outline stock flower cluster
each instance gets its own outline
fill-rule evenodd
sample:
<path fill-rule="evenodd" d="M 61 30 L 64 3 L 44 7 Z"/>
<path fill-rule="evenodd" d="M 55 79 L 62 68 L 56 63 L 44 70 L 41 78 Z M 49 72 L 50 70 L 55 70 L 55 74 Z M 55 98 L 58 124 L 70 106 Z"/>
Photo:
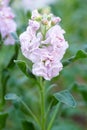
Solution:
<path fill-rule="evenodd" d="M 27 58 L 32 61 L 33 65 L 32 70 L 33 74 L 37 76 L 41 76 L 45 78 L 43 79 L 50 80 L 54 77 L 58 75 L 61 70 L 62 70 L 63 66 L 61 62 L 61 58 L 62 59 L 65 52 L 68 47 L 68 44 L 66 40 L 65 42 L 64 35 L 65 31 L 60 27 L 59 22 L 62 20 L 58 17 L 56 17 L 52 14 L 41 14 L 36 10 L 35 9 L 32 13 L 31 20 L 30 18 L 28 26 L 26 30 L 26 31 L 21 34 L 20 37 L 21 48 L 23 55 Z"/>
<path fill-rule="evenodd" d="M 11 37 L 11 33 L 14 33 L 16 30 L 16 23 L 14 22 L 14 18 L 15 16 L 12 11 L 12 9 L 8 6 L 9 2 L 9 0 L 0 0 L 0 31 L 1 35 L 4 40 L 4 44 L 6 45 L 11 44 L 13 45 L 15 42 L 12 36 Z"/>

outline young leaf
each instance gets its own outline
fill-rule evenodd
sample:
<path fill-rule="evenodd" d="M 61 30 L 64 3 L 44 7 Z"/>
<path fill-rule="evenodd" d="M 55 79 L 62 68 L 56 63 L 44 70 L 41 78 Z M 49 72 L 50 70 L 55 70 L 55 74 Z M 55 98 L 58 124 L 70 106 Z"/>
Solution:
<path fill-rule="evenodd" d="M 54 97 L 59 101 L 66 104 L 67 105 L 72 107 L 76 107 L 76 102 L 73 97 L 68 90 L 65 90 L 58 92 L 54 94 Z"/>
<path fill-rule="evenodd" d="M 16 60 L 18 56 L 19 50 L 19 45 L 17 44 L 15 44 L 15 52 L 11 58 L 6 68 L 9 68 L 14 67 L 15 63 L 14 62 L 14 58 Z"/>
<path fill-rule="evenodd" d="M 87 58 L 87 52 L 83 51 L 85 50 L 80 50 L 75 54 L 77 55 L 73 56 L 65 61 L 64 60 L 63 65 L 64 67 L 70 64 L 71 63 L 76 61 L 77 60 L 82 59 L 80 58 L 84 59 L 82 58 Z"/>
<path fill-rule="evenodd" d="M 20 69 L 26 76 L 31 78 L 35 78 L 35 77 L 30 70 L 24 61 L 18 60 L 14 60 L 14 61 Z"/>
<path fill-rule="evenodd" d="M 73 85 L 68 89 L 75 91 L 73 92 L 77 92 L 81 93 L 82 96 L 85 102 L 87 103 L 87 86 L 83 84 L 80 84 L 76 82 L 77 83 L 73 83 Z"/>

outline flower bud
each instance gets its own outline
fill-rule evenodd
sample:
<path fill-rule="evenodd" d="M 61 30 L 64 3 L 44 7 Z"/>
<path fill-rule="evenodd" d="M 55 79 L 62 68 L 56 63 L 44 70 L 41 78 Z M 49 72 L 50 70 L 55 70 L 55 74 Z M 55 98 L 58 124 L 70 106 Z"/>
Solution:
<path fill-rule="evenodd" d="M 48 21 L 49 22 L 45 17 L 43 20 L 42 18 L 42 24 L 47 25 L 48 25 Z"/>

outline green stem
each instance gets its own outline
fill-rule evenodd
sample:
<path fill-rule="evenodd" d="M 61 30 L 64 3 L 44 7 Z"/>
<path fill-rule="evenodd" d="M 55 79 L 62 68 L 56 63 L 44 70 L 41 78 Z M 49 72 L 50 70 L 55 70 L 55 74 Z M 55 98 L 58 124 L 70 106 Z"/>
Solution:
<path fill-rule="evenodd" d="M 41 102 L 41 130 L 45 130 L 45 86 L 43 85 L 42 78 L 40 78 L 40 88 Z"/>
<path fill-rule="evenodd" d="M 53 100 L 52 100 L 49 105 L 47 111 L 45 115 L 46 120 L 50 111 L 51 106 L 53 102 Z"/>
<path fill-rule="evenodd" d="M 37 117 L 36 116 L 26 104 L 20 99 L 20 101 L 29 114 L 31 114 L 31 115 L 35 121 L 36 121 L 39 126 L 40 126 L 40 123 Z"/>
<path fill-rule="evenodd" d="M 2 88 L 2 108 L 5 104 L 5 100 L 4 97 L 6 93 L 6 85 L 3 85 Z"/>
<path fill-rule="evenodd" d="M 61 103 L 59 102 L 56 107 L 53 115 L 48 126 L 47 130 L 51 130 L 53 124 L 58 111 L 60 107 Z"/>
<path fill-rule="evenodd" d="M 3 40 L 1 34 L 0 35 L 0 48 L 3 44 Z"/>
<path fill-rule="evenodd" d="M 7 69 L 3 69 L 1 79 L 2 87 L 2 91 L 1 89 L 2 93 L 2 106 L 6 105 L 5 104 L 5 100 L 4 97 L 6 93 L 7 85 L 8 80 L 9 78 L 9 74 Z"/>

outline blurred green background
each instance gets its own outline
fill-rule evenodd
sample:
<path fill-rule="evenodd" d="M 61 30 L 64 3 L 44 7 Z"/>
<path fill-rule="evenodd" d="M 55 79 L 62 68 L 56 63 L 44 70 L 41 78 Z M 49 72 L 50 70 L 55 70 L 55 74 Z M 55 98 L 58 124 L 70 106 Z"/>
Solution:
<path fill-rule="evenodd" d="M 54 78 L 51 82 L 52 83 L 56 83 L 57 85 L 52 91 L 54 92 L 65 89 L 71 87 L 73 87 L 71 91 L 73 95 L 77 102 L 77 107 L 75 108 L 69 108 L 65 105 L 62 109 L 60 118 L 57 119 L 54 126 L 51 130 L 87 130 L 87 58 L 85 58 L 77 61 L 64 68 L 58 77 Z M 61 23 L 62 28 L 66 31 L 65 37 L 69 44 L 69 47 L 62 61 L 64 61 L 69 58 L 75 55 L 77 51 L 81 49 L 86 51 L 87 53 L 87 0 L 55 0 L 57 1 L 49 5 L 51 9 L 51 12 L 55 14 L 56 16 L 60 16 L 62 20 Z M 5 82 L 6 80 L 3 81 L 2 78 L 5 78 L 8 74 L 10 77 L 7 82 L 6 87 L 6 93 L 15 93 L 21 97 L 36 113 L 38 113 L 38 109 L 37 104 L 39 99 L 34 96 L 38 94 L 37 93 L 38 89 L 34 80 L 32 79 L 28 79 L 20 70 L 16 65 L 14 67 L 12 66 L 6 70 L 5 69 L 11 59 L 11 58 L 15 53 L 15 46 L 10 46 L 0 45 L 0 95 L 1 97 L 2 93 L 2 82 Z M 22 123 L 26 118 L 27 120 L 27 116 L 21 109 L 20 111 L 19 103 L 17 102 L 13 102 L 13 103 L 9 101 L 5 103 L 3 110 L 9 113 L 9 115 L 6 121 L 6 126 L 2 129 L 5 130 L 22 130 Z M 26 28 L 30 15 L 30 11 L 24 11 L 22 7 L 22 10 L 20 6 L 21 1 L 16 0 L 11 2 L 11 5 L 15 13 L 16 18 L 15 19 L 18 24 L 17 34 L 20 35 Z M 19 50 L 18 57 L 18 59 L 26 61 L 27 63 L 30 67 L 31 69 L 31 63 L 26 59 L 25 59 L 21 53 L 21 50 Z M 2 75 L 3 73 L 4 77 Z M 17 7 L 19 6 L 20 8 Z"/>

